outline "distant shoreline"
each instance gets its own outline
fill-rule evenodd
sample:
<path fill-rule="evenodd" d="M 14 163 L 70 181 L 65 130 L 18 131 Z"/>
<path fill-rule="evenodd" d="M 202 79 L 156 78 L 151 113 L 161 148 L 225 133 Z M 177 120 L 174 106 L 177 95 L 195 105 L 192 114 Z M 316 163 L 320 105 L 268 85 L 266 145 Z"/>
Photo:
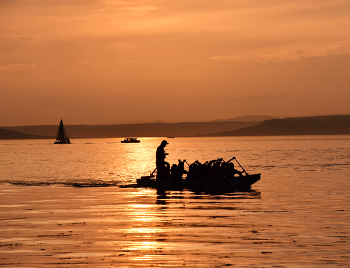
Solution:
<path fill-rule="evenodd" d="M 106 125 L 65 125 L 67 134 L 71 139 L 80 138 L 113 138 L 136 137 L 211 137 L 234 136 L 275 136 L 298 135 L 346 135 L 350 134 L 350 115 L 330 115 L 328 116 L 298 117 L 291 117 L 279 119 L 271 119 L 263 121 L 253 122 L 222 121 L 218 122 L 194 122 L 172 123 L 154 123 L 132 124 Z M 58 126 L 50 125 L 43 125 L 39 126 L 0 127 L 0 140 L 23 139 L 55 139 Z"/>
<path fill-rule="evenodd" d="M 174 123 L 154 123 L 132 124 L 106 125 L 65 125 L 65 129 L 67 134 L 70 139 L 79 138 L 114 138 L 137 137 L 183 137 L 194 136 L 202 134 L 209 134 L 215 131 L 226 131 L 254 125 L 261 122 L 224 122 L 196 122 Z M 58 126 L 48 125 L 44 125 L 40 126 L 29 126 L 7 127 L 0 128 L 4 130 L 25 134 L 40 136 L 43 138 L 54 139 L 56 136 Z M 1 138 L 1 131 L 0 133 L 0 140 Z"/>

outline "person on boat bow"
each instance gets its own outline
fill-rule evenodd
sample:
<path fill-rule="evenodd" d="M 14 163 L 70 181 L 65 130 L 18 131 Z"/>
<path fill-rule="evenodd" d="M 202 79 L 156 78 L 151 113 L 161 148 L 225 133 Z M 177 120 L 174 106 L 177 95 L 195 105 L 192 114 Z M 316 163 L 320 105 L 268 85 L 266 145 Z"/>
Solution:
<path fill-rule="evenodd" d="M 170 144 L 165 140 L 163 140 L 160 145 L 161 146 L 158 146 L 156 153 L 156 160 L 157 176 L 156 180 L 166 180 L 169 178 L 170 174 L 170 165 L 169 163 L 165 161 L 166 155 L 168 155 L 168 153 L 165 153 L 164 147 L 165 148 L 167 144 Z"/>

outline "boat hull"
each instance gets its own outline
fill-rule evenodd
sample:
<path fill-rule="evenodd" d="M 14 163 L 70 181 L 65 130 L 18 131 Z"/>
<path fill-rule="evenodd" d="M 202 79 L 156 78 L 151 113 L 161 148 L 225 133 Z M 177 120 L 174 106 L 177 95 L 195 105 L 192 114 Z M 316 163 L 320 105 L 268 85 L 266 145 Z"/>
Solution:
<path fill-rule="evenodd" d="M 254 174 L 238 177 L 234 177 L 211 180 L 186 180 L 186 179 L 179 181 L 157 181 L 155 178 L 145 177 L 137 180 L 137 185 L 140 187 L 170 189 L 176 190 L 185 189 L 197 191 L 204 189 L 215 189 L 228 190 L 248 188 L 253 184 L 260 180 L 261 174 Z"/>
<path fill-rule="evenodd" d="M 55 140 L 54 144 L 70 144 L 70 140 L 66 141 L 58 141 L 60 140 L 56 141 Z"/>
<path fill-rule="evenodd" d="M 125 139 L 120 142 L 123 143 L 141 143 L 139 142 L 141 141 L 136 138 L 125 138 Z"/>

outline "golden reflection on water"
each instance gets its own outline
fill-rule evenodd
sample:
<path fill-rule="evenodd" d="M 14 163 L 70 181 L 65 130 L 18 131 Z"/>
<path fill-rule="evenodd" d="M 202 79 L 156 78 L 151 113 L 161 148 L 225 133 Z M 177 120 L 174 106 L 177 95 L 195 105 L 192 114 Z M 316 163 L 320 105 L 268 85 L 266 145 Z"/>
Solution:
<path fill-rule="evenodd" d="M 130 261 L 138 263 L 139 262 L 148 262 L 154 260 L 157 253 L 168 246 L 167 242 L 165 242 L 165 236 L 163 234 L 167 232 L 162 223 L 162 215 L 159 214 L 160 210 L 159 206 L 155 203 L 151 204 L 139 203 L 129 203 L 127 206 L 127 215 L 130 220 L 130 228 L 125 229 L 125 233 L 133 237 L 132 243 L 122 248 L 122 251 L 127 252 L 133 252 L 130 257 Z M 134 192 L 133 200 L 139 200 L 150 196 L 154 196 L 154 190 L 150 189 L 141 189 L 140 191 Z"/>

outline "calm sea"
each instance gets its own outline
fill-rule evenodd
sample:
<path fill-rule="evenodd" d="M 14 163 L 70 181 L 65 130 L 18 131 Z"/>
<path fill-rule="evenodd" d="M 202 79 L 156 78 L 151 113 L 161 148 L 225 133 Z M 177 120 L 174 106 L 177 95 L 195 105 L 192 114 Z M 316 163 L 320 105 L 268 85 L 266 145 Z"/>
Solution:
<path fill-rule="evenodd" d="M 52 140 L 0 141 L 0 266 L 5 267 L 225 267 L 350 267 L 350 136 L 289 136 L 282 137 L 173 138 L 166 148 L 169 163 L 176 163 L 178 159 L 185 159 L 190 163 L 198 160 L 202 162 L 218 158 L 231 159 L 234 155 L 248 173 L 261 173 L 261 180 L 252 186 L 251 191 L 238 191 L 226 194 L 183 191 L 158 192 L 154 189 L 124 188 L 118 186 L 134 183 L 140 176 L 149 174 L 155 167 L 155 151 L 162 138 L 143 138 L 140 144 L 122 144 L 120 139 L 76 139 L 69 145 L 54 145 Z"/>

